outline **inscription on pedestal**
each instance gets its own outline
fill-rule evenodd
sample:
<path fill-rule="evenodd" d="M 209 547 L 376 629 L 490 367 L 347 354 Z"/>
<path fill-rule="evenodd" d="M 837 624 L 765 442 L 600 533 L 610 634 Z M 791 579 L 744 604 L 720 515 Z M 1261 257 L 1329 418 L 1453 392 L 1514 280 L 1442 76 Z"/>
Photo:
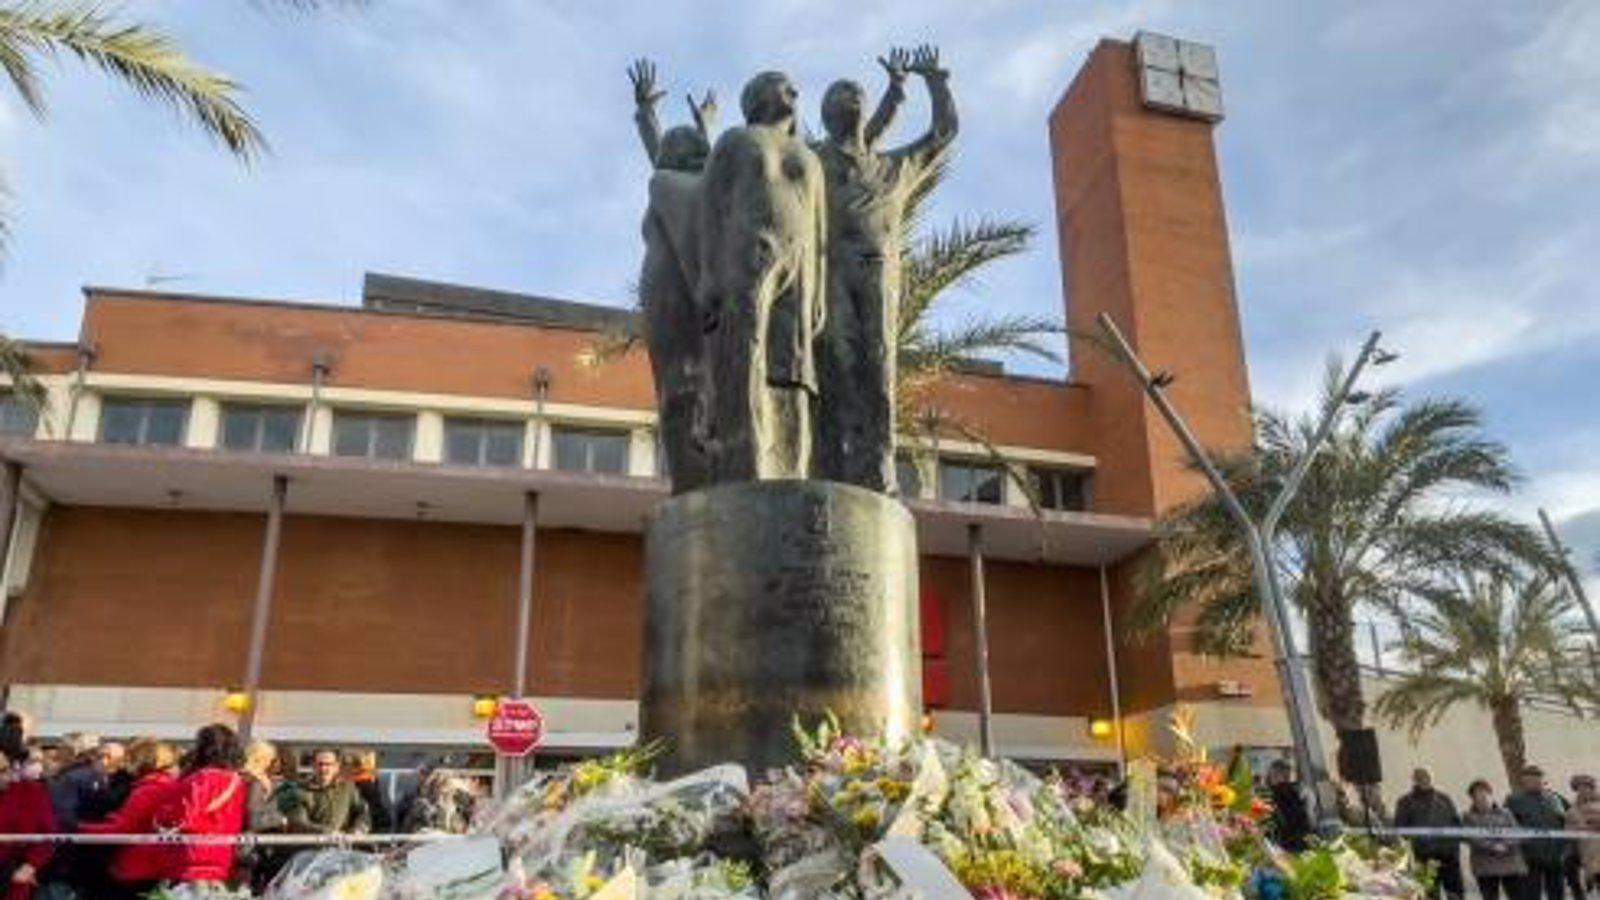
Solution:
<path fill-rule="evenodd" d="M 648 535 L 645 684 L 641 723 L 645 738 L 664 737 L 673 745 L 667 768 L 681 772 L 732 758 L 759 769 L 788 762 L 793 756 L 789 725 L 794 715 L 837 714 L 852 731 L 907 737 L 920 719 L 920 658 L 917 639 L 917 579 L 914 525 L 899 501 L 859 488 L 825 482 L 792 481 L 728 485 L 683 495 L 663 505 Z"/>

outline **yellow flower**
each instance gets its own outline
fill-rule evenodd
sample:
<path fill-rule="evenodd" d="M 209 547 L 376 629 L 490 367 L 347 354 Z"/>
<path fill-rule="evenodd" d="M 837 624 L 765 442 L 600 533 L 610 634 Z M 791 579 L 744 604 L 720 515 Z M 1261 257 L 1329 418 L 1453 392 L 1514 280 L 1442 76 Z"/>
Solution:
<path fill-rule="evenodd" d="M 843 755 L 843 769 L 846 774 L 854 775 L 863 773 L 873 765 L 874 761 L 872 752 L 866 748 L 853 745 L 845 748 Z"/>
<path fill-rule="evenodd" d="M 531 900 L 559 900 L 558 896 L 552 889 L 542 884 L 537 886 L 533 890 Z"/>
<path fill-rule="evenodd" d="M 874 806 L 863 806 L 852 816 L 852 823 L 863 832 L 871 832 L 876 830 L 881 822 L 881 817 L 878 809 Z"/>
<path fill-rule="evenodd" d="M 886 778 L 881 778 L 877 783 L 880 792 L 891 802 L 899 802 L 910 794 L 911 786 L 909 782 Z"/>

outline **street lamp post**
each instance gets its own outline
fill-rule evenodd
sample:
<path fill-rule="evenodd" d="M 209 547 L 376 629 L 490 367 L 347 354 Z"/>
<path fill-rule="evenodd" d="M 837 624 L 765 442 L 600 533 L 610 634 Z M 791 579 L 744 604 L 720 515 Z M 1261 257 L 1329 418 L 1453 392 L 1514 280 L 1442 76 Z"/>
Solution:
<path fill-rule="evenodd" d="M 1144 390 L 1212 486 L 1228 512 L 1243 531 L 1252 566 L 1254 584 L 1273 645 L 1276 665 L 1289 717 L 1297 767 L 1313 791 L 1315 813 L 1324 827 L 1338 827 L 1325 751 L 1312 709 L 1310 685 L 1302 658 L 1296 654 L 1285 597 L 1277 568 L 1271 560 L 1277 525 L 1300 486 L 1317 452 L 1328 438 L 1343 406 L 1351 399 L 1356 380 L 1369 361 L 1388 362 L 1395 357 L 1377 352 L 1378 332 L 1374 331 L 1367 339 L 1301 459 L 1296 463 L 1259 524 L 1252 518 L 1164 392 L 1172 378 L 1170 374 L 1152 375 L 1109 316 L 1102 312 L 1097 321 Z"/>
<path fill-rule="evenodd" d="M 1541 508 L 1537 511 L 1544 531 L 1563 574 L 1567 580 L 1571 591 L 1587 621 L 1595 648 L 1600 651 L 1600 620 L 1585 591 L 1582 580 L 1548 514 Z M 1600 676 L 1600 660 L 1591 654 L 1591 665 Z"/>

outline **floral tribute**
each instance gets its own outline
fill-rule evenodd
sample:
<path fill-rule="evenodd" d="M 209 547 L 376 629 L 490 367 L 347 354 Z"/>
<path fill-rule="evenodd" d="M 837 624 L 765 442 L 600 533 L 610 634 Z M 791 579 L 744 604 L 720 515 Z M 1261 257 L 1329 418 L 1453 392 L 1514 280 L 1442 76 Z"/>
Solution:
<path fill-rule="evenodd" d="M 382 860 L 348 853 L 303 854 L 294 867 L 308 892 L 269 891 L 268 897 L 365 900 L 909 900 L 1337 900 L 1379 897 L 1420 900 L 1424 890 L 1405 850 L 1345 838 L 1318 844 L 1302 855 L 1284 853 L 1266 835 L 1270 807 L 1255 794 L 1252 774 L 1242 756 L 1217 764 L 1195 740 L 1188 714 L 1173 718 L 1174 757 L 1132 765 L 1124 811 L 1094 798 L 1082 781 L 1056 775 L 1041 777 L 1009 761 L 992 759 L 930 736 L 895 745 L 845 735 L 831 716 L 809 728 L 795 724 L 796 761 L 749 784 L 743 768 L 727 764 L 662 783 L 646 776 L 661 747 L 651 746 L 539 775 L 476 824 L 475 837 L 412 851 L 403 858 Z"/>

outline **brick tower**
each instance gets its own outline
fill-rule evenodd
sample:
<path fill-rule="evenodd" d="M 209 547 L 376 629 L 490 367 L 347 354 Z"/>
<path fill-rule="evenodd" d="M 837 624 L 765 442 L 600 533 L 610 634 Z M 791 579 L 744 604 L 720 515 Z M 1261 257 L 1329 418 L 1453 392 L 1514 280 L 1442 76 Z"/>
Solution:
<path fill-rule="evenodd" d="M 1178 377 L 1169 394 L 1206 446 L 1239 449 L 1250 442 L 1249 391 L 1213 131 L 1222 115 L 1211 48 L 1142 32 L 1133 43 L 1105 40 L 1096 47 L 1048 119 L 1067 324 L 1076 332 L 1093 332 L 1098 314 L 1109 313 L 1153 370 L 1166 369 Z M 1224 661 L 1199 656 L 1192 650 L 1190 619 L 1182 617 L 1161 633 L 1132 641 L 1123 630 L 1118 666 L 1128 717 L 1130 750 L 1161 744 L 1167 711 L 1178 702 L 1195 706 L 1200 737 L 1212 743 L 1286 744 L 1287 729 L 1269 654 Z M 1078 340 L 1072 347 L 1072 378 L 1089 387 L 1097 472 L 1095 503 L 1099 511 L 1158 516 L 1205 490 L 1203 478 L 1187 469 L 1182 448 L 1119 360 Z M 1113 572 L 1114 604 L 1120 619 L 1132 607 L 1137 562 Z"/>

